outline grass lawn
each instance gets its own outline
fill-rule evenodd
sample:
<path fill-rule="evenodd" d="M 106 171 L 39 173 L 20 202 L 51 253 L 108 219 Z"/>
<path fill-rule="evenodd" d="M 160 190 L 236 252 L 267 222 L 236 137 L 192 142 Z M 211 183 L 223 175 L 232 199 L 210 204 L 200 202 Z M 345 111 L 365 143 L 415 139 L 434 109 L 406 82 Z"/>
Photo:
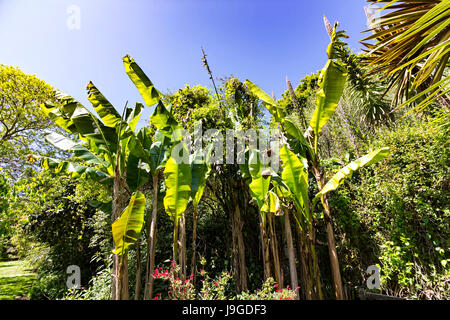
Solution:
<path fill-rule="evenodd" d="M 33 283 L 36 278 L 36 274 L 32 272 L 26 262 L 18 260 L 16 261 L 0 261 L 0 300 L 14 300 L 18 296 L 23 296 L 27 295 Z"/>

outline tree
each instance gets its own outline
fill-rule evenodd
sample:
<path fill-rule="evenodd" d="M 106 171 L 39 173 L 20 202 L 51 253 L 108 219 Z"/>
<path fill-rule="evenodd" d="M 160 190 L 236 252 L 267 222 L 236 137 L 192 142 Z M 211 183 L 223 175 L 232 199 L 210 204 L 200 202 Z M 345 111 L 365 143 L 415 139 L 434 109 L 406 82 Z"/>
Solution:
<path fill-rule="evenodd" d="M 40 104 L 49 101 L 55 102 L 55 96 L 54 89 L 43 81 L 32 75 L 28 75 L 24 73 L 19 69 L 10 66 L 0 65 L 0 164 L 4 169 L 9 171 L 13 178 L 17 178 L 24 168 L 31 166 L 27 159 L 26 154 L 45 154 L 50 151 L 49 146 L 43 138 L 44 130 L 54 127 L 53 121 L 47 117 L 40 107 Z"/>

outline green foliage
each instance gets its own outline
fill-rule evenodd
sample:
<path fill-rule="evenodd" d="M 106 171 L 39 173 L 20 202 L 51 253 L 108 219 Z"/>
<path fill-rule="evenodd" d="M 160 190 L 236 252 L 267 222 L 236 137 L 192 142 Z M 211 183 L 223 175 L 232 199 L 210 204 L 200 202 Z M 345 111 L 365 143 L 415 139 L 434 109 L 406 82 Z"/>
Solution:
<path fill-rule="evenodd" d="M 96 185 L 82 177 L 80 183 L 66 176 L 56 177 L 47 172 L 37 177 L 33 177 L 16 183 L 13 190 L 17 196 L 16 200 L 12 201 L 11 212 L 17 219 L 12 240 L 20 257 L 25 258 L 32 266 L 38 270 L 39 275 L 32 291 L 31 296 L 38 299 L 53 299 L 62 296 L 67 288 L 65 283 L 67 278 L 66 269 L 69 265 L 79 265 L 82 272 L 82 283 L 86 284 L 95 271 L 110 254 L 111 249 L 110 236 L 110 218 L 105 218 L 104 214 L 89 204 L 93 201 L 104 201 L 109 200 L 100 184 Z"/>
<path fill-rule="evenodd" d="M 300 105 L 293 103 L 288 91 L 286 91 L 282 94 L 282 98 L 276 102 L 284 108 L 285 108 L 288 114 L 294 113 L 297 115 L 301 114 L 303 109 L 309 108 L 309 101 L 311 98 L 315 98 L 316 94 L 317 94 L 319 73 L 315 73 L 306 76 L 300 80 L 300 82 L 294 91 L 295 94 Z"/>
<path fill-rule="evenodd" d="M 223 101 L 234 122 L 238 122 L 241 126 L 242 129 L 246 129 L 259 126 L 264 116 L 262 108 L 258 104 L 258 97 L 252 93 L 247 84 L 242 82 L 237 77 L 231 77 L 224 80 L 222 87 L 223 95 Z"/>
<path fill-rule="evenodd" d="M 389 81 L 389 88 L 393 88 L 395 93 L 395 104 L 403 99 L 408 100 L 405 105 L 409 104 L 426 94 L 421 110 L 439 98 L 444 99 L 447 109 L 449 105 L 448 97 L 450 76 L 444 74 L 444 70 L 448 68 L 450 35 L 448 31 L 449 24 L 448 13 L 450 6 L 448 1 L 430 0 L 422 2 L 407 0 L 368 0 L 368 1 L 382 4 L 382 15 L 376 18 L 369 14 L 368 19 L 371 25 L 370 30 L 372 34 L 360 41 L 370 50 L 365 60 L 371 68 L 370 73 L 382 73 Z M 375 40 L 374 44 L 371 40 Z"/>
<path fill-rule="evenodd" d="M 102 269 L 89 281 L 89 285 L 87 289 L 73 289 L 68 291 L 61 300 L 110 300 L 111 296 L 111 283 L 112 275 L 111 270 L 112 270 L 110 265 L 109 265 Z"/>
<path fill-rule="evenodd" d="M 179 90 L 175 93 L 166 95 L 164 99 L 166 103 L 171 105 L 173 117 L 186 129 L 192 131 L 195 123 L 201 122 L 204 131 L 210 129 L 224 129 L 230 125 L 228 119 L 224 117 L 224 110 L 221 110 L 216 97 L 212 97 L 210 90 L 202 86 L 198 85 L 192 87 L 186 84 L 185 88 Z"/>
<path fill-rule="evenodd" d="M 0 258 L 8 258 L 8 252 L 7 252 L 10 247 L 10 238 L 12 234 L 12 227 L 14 222 L 9 211 L 9 194 L 10 188 L 8 180 L 3 170 L 0 170 Z"/>
<path fill-rule="evenodd" d="M 147 106 L 151 106 L 157 103 L 164 96 L 156 89 L 151 81 L 143 71 L 129 55 L 126 55 L 123 59 L 125 70 L 129 77 L 135 85 L 143 98 Z"/>
<path fill-rule="evenodd" d="M 299 214 L 303 214 L 309 219 L 309 209 L 308 186 L 308 172 L 307 170 L 308 166 L 305 158 L 299 159 L 285 144 L 280 151 L 280 158 L 283 162 L 282 167 L 282 172 L 281 176 L 283 180 L 289 188 L 291 194 Z"/>
<path fill-rule="evenodd" d="M 232 278 L 230 274 L 224 271 L 219 275 L 217 279 L 211 279 L 206 271 L 202 269 L 200 273 L 203 279 L 201 280 L 202 284 L 202 288 L 200 290 L 199 296 L 201 300 L 227 300 L 227 294 L 230 290 L 230 286 L 229 282 Z"/>
<path fill-rule="evenodd" d="M 42 138 L 43 131 L 54 126 L 53 122 L 42 111 L 39 106 L 42 103 L 48 101 L 55 101 L 55 95 L 52 87 L 34 76 L 25 74 L 19 69 L 0 64 L 0 165 L 16 178 L 25 168 L 30 167 L 30 163 L 26 161 L 26 155 L 31 153 L 44 155 L 52 150 Z"/>
<path fill-rule="evenodd" d="M 359 280 L 355 270 L 360 269 L 363 273 L 367 266 L 377 263 L 380 265 L 383 291 L 390 294 L 423 299 L 440 298 L 448 298 L 448 281 L 450 252 L 449 231 L 450 214 L 448 204 L 450 199 L 448 179 L 449 173 L 449 147 L 443 147 L 444 141 L 448 141 L 448 134 L 437 126 L 418 121 L 401 122 L 393 129 L 386 128 L 379 131 L 369 147 L 374 148 L 385 145 L 390 145 L 391 154 L 382 165 L 377 165 L 373 168 L 363 169 L 350 182 L 345 182 L 342 188 L 331 195 L 330 205 L 336 212 L 335 217 L 341 231 L 342 243 L 339 250 L 344 265 L 353 266 L 344 269 L 344 278 Z"/>

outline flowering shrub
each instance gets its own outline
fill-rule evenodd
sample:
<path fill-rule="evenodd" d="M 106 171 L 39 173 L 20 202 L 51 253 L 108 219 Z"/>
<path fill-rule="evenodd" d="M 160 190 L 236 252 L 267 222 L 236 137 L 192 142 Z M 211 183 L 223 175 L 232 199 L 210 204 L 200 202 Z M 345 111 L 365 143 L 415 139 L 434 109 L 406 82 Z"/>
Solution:
<path fill-rule="evenodd" d="M 155 279 L 162 279 L 170 282 L 170 289 L 168 293 L 169 300 L 195 300 L 195 289 L 193 283 L 193 275 L 190 275 L 188 279 L 180 279 L 177 275 L 180 267 L 171 262 L 171 266 L 170 270 L 163 270 L 161 266 L 159 269 L 155 269 L 153 275 Z M 161 299 L 161 295 L 159 294 L 152 300 L 157 300 Z"/>
<path fill-rule="evenodd" d="M 291 290 L 289 287 L 285 288 L 279 288 L 275 282 L 273 278 L 269 277 L 263 285 L 262 289 L 257 289 L 254 293 L 244 292 L 236 296 L 236 300 L 295 300 L 296 296 L 295 290 Z"/>
<path fill-rule="evenodd" d="M 225 294 L 225 290 L 228 283 L 231 278 L 231 276 L 229 273 L 225 272 L 222 273 L 217 280 L 214 280 L 209 277 L 206 272 L 202 269 L 199 274 L 205 278 L 202 280 L 202 288 L 200 292 L 200 300 L 226 300 L 227 298 Z"/>
<path fill-rule="evenodd" d="M 247 292 L 243 292 L 234 297 L 227 297 L 225 292 L 231 278 L 230 273 L 224 272 L 216 279 L 211 279 L 203 268 L 200 272 L 200 276 L 203 277 L 202 281 L 202 288 L 196 297 L 195 288 L 193 284 L 193 275 L 190 275 L 188 279 L 180 279 L 177 275 L 179 271 L 179 267 L 172 262 L 170 270 L 163 270 L 163 268 L 155 269 L 153 274 L 156 279 L 161 279 L 170 282 L 167 300 L 257 300 L 293 300 L 297 297 L 295 291 L 289 288 L 278 288 L 278 284 L 275 284 L 274 278 L 268 278 L 263 285 L 262 289 L 257 289 L 254 293 Z M 161 294 L 159 294 L 152 300 L 161 300 Z"/>

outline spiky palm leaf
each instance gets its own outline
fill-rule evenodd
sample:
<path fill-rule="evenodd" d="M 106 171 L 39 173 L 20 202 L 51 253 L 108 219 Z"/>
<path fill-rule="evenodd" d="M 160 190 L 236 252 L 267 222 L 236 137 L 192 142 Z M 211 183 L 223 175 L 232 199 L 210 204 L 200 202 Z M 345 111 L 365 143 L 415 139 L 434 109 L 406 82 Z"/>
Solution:
<path fill-rule="evenodd" d="M 366 11 L 371 28 L 365 32 L 371 32 L 373 34 L 360 41 L 367 49 L 367 63 L 371 68 L 371 74 L 385 74 L 389 80 L 389 88 L 395 88 L 395 95 L 394 104 L 406 101 L 402 106 L 413 102 L 420 98 L 425 98 L 419 105 L 425 107 L 437 99 L 443 104 L 450 108 L 449 100 L 445 94 L 449 91 L 450 77 L 443 76 L 450 56 L 450 0 L 366 0 L 372 4 L 380 4 L 384 6 L 379 10 L 385 12 L 381 17 L 376 18 Z M 427 88 L 432 88 L 425 94 L 419 94 Z"/>

